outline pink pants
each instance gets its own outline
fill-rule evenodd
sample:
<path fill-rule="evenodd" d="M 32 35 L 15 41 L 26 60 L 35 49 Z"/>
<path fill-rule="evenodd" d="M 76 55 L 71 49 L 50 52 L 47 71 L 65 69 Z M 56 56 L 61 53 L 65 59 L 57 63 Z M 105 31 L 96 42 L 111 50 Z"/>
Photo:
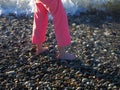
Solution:
<path fill-rule="evenodd" d="M 35 3 L 34 19 L 33 27 L 32 42 L 34 44 L 42 44 L 46 39 L 46 30 L 48 23 L 48 7 L 49 9 L 49 10 L 53 17 L 54 26 L 55 30 L 55 34 L 58 46 L 65 46 L 70 44 L 71 42 L 69 30 L 67 18 L 67 16 L 63 6 L 61 0 L 40 0 L 40 2 Z"/>

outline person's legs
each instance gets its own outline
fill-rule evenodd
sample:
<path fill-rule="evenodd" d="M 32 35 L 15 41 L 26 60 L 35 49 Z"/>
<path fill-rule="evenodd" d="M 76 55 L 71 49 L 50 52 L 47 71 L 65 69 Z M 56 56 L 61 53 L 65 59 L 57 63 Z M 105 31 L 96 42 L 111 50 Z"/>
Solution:
<path fill-rule="evenodd" d="M 59 54 L 58 53 L 58 58 L 64 59 L 68 59 L 71 60 L 75 59 L 75 56 L 72 54 L 66 53 L 65 48 L 65 46 L 72 44 L 71 43 L 70 35 L 69 30 L 67 18 L 67 16 L 63 6 L 61 0 L 39 0 L 46 5 L 48 8 L 49 6 L 49 9 L 53 17 L 54 25 L 55 29 L 55 33 L 58 46 Z"/>
<path fill-rule="evenodd" d="M 66 13 L 62 4 L 61 0 L 41 0 L 41 2 L 43 2 L 48 8 L 49 6 L 50 13 L 52 14 L 54 23 L 55 31 L 56 38 L 58 46 L 63 46 L 70 45 L 71 42 L 70 37 L 69 29 L 68 24 Z"/>
<path fill-rule="evenodd" d="M 46 37 L 46 29 L 48 22 L 48 12 L 46 8 L 44 7 L 42 3 L 40 3 L 36 2 L 35 4 L 34 19 L 33 28 L 32 39 L 32 43 L 36 45 L 37 49 L 36 47 L 36 55 L 37 55 L 42 52 L 44 52 L 47 48 L 46 47 L 42 47 L 42 43 L 45 41 Z"/>
<path fill-rule="evenodd" d="M 45 40 L 46 29 L 48 22 L 48 12 L 45 8 L 41 3 L 36 3 L 35 7 L 34 16 L 33 30 L 32 37 L 32 43 L 35 44 L 42 44 Z"/>

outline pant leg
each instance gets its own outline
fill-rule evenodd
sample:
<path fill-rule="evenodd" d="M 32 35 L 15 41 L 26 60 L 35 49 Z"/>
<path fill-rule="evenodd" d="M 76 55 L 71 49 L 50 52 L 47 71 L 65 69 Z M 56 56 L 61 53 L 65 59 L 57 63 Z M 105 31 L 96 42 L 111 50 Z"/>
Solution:
<path fill-rule="evenodd" d="M 58 46 L 65 46 L 70 44 L 71 42 L 69 30 L 67 18 L 67 16 L 63 6 L 61 0 L 41 0 L 41 2 L 43 2 L 48 8 L 49 6 L 49 9 L 53 17 L 54 24 L 55 30 L 55 34 Z"/>
<path fill-rule="evenodd" d="M 33 26 L 32 39 L 32 43 L 35 44 L 41 44 L 45 41 L 46 37 L 46 28 L 48 24 L 48 12 L 45 7 L 44 7 L 42 3 L 35 3 L 34 19 Z"/>

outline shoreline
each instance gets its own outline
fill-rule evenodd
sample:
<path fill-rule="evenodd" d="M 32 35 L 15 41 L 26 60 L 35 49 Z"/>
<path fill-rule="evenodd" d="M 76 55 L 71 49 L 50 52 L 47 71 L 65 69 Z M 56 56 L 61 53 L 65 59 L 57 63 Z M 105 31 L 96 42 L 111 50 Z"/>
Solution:
<path fill-rule="evenodd" d="M 0 90 L 9 89 L 31 89 L 35 90 L 44 89 L 65 90 L 63 89 L 70 90 L 81 90 L 85 89 L 94 90 L 104 89 L 107 90 L 120 89 L 120 52 L 120 20 L 119 16 L 109 14 L 99 13 L 94 13 L 96 12 L 91 13 L 87 13 L 81 13 L 80 16 L 68 16 L 70 31 L 71 35 L 72 43 L 68 51 L 75 53 L 78 57 L 75 61 L 71 62 L 65 61 L 66 62 L 61 61 L 57 61 L 55 57 L 57 52 L 56 43 L 55 39 L 54 32 L 53 22 L 49 21 L 47 30 L 46 39 L 45 45 L 50 46 L 49 52 L 39 56 L 35 56 L 34 51 L 33 45 L 32 45 L 30 40 L 32 32 L 33 17 L 15 17 L 13 14 L 8 17 L 0 17 Z"/>

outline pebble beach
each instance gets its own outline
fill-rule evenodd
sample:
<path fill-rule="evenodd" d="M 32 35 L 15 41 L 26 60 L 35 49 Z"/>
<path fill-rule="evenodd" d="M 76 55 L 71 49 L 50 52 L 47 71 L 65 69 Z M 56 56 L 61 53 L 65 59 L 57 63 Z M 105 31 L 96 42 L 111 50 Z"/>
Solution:
<path fill-rule="evenodd" d="M 107 14 L 103 12 L 87 12 L 83 13 L 80 13 L 80 15 L 68 15 L 68 19 L 69 23 L 71 38 L 72 41 L 70 46 L 65 48 L 70 52 L 72 52 L 78 56 L 74 61 L 60 60 L 56 60 L 57 50 L 57 46 L 55 37 L 54 32 L 54 28 L 53 21 L 49 20 L 47 29 L 45 46 L 49 46 L 49 51 L 37 56 L 35 54 L 35 49 L 31 42 L 32 29 L 33 21 L 33 17 L 29 17 L 21 16 L 17 17 L 11 14 L 7 16 L 0 15 L 0 90 L 120 90 L 120 15 L 114 14 Z"/>

